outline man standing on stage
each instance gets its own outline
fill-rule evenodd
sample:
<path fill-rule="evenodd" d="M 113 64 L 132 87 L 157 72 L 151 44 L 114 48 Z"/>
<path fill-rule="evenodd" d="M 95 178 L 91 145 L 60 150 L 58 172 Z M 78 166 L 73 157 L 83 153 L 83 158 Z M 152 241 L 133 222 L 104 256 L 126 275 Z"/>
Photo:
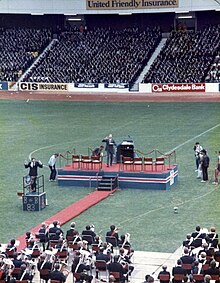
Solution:
<path fill-rule="evenodd" d="M 107 167 L 112 166 L 114 153 L 114 146 L 117 146 L 112 136 L 112 134 L 108 134 L 110 135 L 101 141 L 106 143 L 105 151 L 106 149 L 107 155 Z"/>
<path fill-rule="evenodd" d="M 50 170 L 51 171 L 49 181 L 55 181 L 56 175 L 57 174 L 55 164 L 56 166 L 56 161 L 59 155 L 60 154 L 56 153 L 52 155 L 49 160 L 48 163 Z"/>
<path fill-rule="evenodd" d="M 31 179 L 30 182 L 31 182 L 30 184 L 30 188 L 32 192 L 36 192 L 36 181 L 38 174 L 38 167 L 41 168 L 43 168 L 43 165 L 41 161 L 39 160 L 38 162 L 35 158 L 31 158 L 31 161 L 27 163 L 25 162 L 24 166 L 26 167 L 24 168 L 29 168 L 29 175 Z"/>

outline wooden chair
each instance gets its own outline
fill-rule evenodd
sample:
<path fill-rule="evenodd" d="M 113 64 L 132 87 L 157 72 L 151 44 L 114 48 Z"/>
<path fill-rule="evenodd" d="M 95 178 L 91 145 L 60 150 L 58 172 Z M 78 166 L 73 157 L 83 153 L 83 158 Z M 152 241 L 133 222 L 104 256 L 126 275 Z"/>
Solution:
<path fill-rule="evenodd" d="M 112 246 L 112 253 L 114 249 L 115 247 L 115 251 L 117 254 L 118 243 L 116 237 L 112 236 L 106 236 L 106 242 L 111 244 Z"/>
<path fill-rule="evenodd" d="M 174 274 L 173 279 L 174 282 L 182 282 L 184 277 L 184 274 Z"/>
<path fill-rule="evenodd" d="M 40 276 L 40 280 L 48 281 L 49 279 L 50 272 L 51 270 L 47 268 L 43 269 L 41 269 L 39 270 Z"/>
<path fill-rule="evenodd" d="M 120 277 L 120 273 L 118 272 L 111 272 L 110 270 L 109 275 L 109 276 L 113 276 L 115 279 L 115 281 L 113 282 L 120 283 L 121 282 Z"/>
<path fill-rule="evenodd" d="M 163 157 L 157 157 L 155 161 L 155 170 L 158 171 L 159 167 L 161 171 L 165 169 L 165 158 Z"/>
<path fill-rule="evenodd" d="M 204 282 L 204 275 L 202 274 L 194 274 L 192 275 L 193 281 L 193 282 L 198 283 Z"/>
<path fill-rule="evenodd" d="M 219 275 L 217 275 L 213 274 L 212 276 L 211 274 L 211 280 L 219 281 Z"/>
<path fill-rule="evenodd" d="M 92 245 L 93 243 L 93 237 L 90 235 L 82 235 L 81 238 L 82 236 L 82 240 L 84 240 L 88 242 L 88 245 Z"/>
<path fill-rule="evenodd" d="M 51 278 L 50 283 L 60 283 L 60 281 L 58 280 L 52 280 Z"/>
<path fill-rule="evenodd" d="M 191 274 L 192 266 L 192 264 L 182 264 L 182 268 L 188 273 L 186 274 Z"/>
<path fill-rule="evenodd" d="M 91 247 L 92 251 L 94 254 L 98 253 L 100 249 L 99 244 L 92 244 Z"/>
<path fill-rule="evenodd" d="M 91 159 L 89 155 L 82 155 L 81 158 L 81 163 L 80 161 L 81 167 L 81 169 L 91 169 L 91 165 L 92 163 Z"/>
<path fill-rule="evenodd" d="M 81 159 L 80 155 L 74 154 L 72 156 L 72 168 L 75 168 L 79 169 L 80 167 L 80 163 Z M 76 164 L 76 167 L 75 166 Z"/>
<path fill-rule="evenodd" d="M 19 276 L 21 272 L 21 268 L 19 267 L 15 267 L 12 272 L 12 277 L 15 277 L 16 280 L 18 280 L 18 276 Z"/>
<path fill-rule="evenodd" d="M 151 157 L 144 157 L 143 160 L 143 170 L 146 171 L 153 171 L 153 158 Z"/>
<path fill-rule="evenodd" d="M 135 171 L 137 167 L 138 168 L 140 169 L 137 171 L 142 171 L 143 169 L 143 162 L 142 157 L 134 157 L 133 162 L 133 171 Z"/>
<path fill-rule="evenodd" d="M 81 273 L 79 273 L 75 272 L 74 274 L 73 272 L 73 283 L 77 281 L 79 281 L 80 277 L 81 277 Z"/>
<path fill-rule="evenodd" d="M 133 169 L 133 159 L 130 157 L 128 157 L 122 156 L 122 170 L 128 170 L 129 168 L 129 172 L 132 167 Z"/>
<path fill-rule="evenodd" d="M 95 262 L 96 274 L 96 278 L 97 276 L 100 280 L 101 278 L 101 273 L 105 273 L 106 277 L 106 282 L 108 278 L 108 273 L 107 264 L 105 260 L 96 260 Z"/>
<path fill-rule="evenodd" d="M 95 169 L 98 167 L 98 170 L 101 170 L 102 166 L 102 160 L 101 156 L 91 156 L 92 169 L 94 170 Z"/>
<path fill-rule="evenodd" d="M 39 249 L 33 249 L 33 251 L 31 255 L 32 259 L 33 257 L 34 259 L 39 257 L 41 253 Z"/>
<path fill-rule="evenodd" d="M 160 282 L 169 282 L 170 280 L 170 274 L 160 274 L 159 277 Z"/>
<path fill-rule="evenodd" d="M 60 259 L 66 260 L 68 256 L 68 251 L 67 250 L 63 250 L 61 251 L 57 251 L 56 256 Z"/>

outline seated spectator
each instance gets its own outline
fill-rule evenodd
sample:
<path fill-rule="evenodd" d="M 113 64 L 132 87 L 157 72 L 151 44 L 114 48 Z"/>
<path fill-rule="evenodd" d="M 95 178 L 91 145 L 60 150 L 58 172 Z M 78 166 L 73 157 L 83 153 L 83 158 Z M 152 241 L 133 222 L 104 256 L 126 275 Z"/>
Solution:
<path fill-rule="evenodd" d="M 160 280 L 160 283 L 169 283 L 170 281 L 170 273 L 171 272 L 167 271 L 167 266 L 165 265 L 162 266 L 162 271 L 160 271 L 158 275 L 158 279 Z M 163 280 L 159 277 L 162 277 L 159 275 L 167 275 L 169 279 L 167 280 Z"/>
<path fill-rule="evenodd" d="M 83 230 L 81 236 L 82 234 L 82 238 L 83 240 L 83 236 L 91 236 L 91 240 L 88 238 L 89 239 L 85 238 L 89 245 L 91 245 L 94 241 L 96 234 L 92 229 L 93 228 L 89 225 L 87 225 L 85 230 Z"/>
<path fill-rule="evenodd" d="M 57 262 L 56 264 L 55 262 L 54 269 L 50 274 L 50 279 L 52 280 L 56 280 L 60 282 L 61 283 L 65 282 L 66 281 L 66 277 L 65 276 L 60 270 L 60 266 Z"/>

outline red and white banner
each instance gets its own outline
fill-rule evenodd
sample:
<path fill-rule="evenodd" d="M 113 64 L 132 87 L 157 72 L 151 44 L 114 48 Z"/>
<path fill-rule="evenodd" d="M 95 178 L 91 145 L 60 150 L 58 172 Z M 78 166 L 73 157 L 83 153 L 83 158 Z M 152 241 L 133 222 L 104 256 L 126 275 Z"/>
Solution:
<path fill-rule="evenodd" d="M 180 84 L 181 83 L 175 84 L 170 83 L 166 84 L 152 84 L 152 92 L 205 92 L 206 88 L 205 83 L 197 83 L 191 84 L 193 83 L 184 84 L 186 83 Z"/>

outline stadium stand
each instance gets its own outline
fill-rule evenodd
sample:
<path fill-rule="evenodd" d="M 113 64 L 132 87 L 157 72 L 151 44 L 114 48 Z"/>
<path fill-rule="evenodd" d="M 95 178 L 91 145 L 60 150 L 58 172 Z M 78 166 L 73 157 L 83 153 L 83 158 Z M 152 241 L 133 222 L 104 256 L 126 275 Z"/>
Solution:
<path fill-rule="evenodd" d="M 152 29 L 139 30 L 138 28 L 127 28 L 120 30 L 116 30 L 100 28 L 84 32 L 76 31 L 67 31 L 62 33 L 51 49 L 44 53 L 36 66 L 29 72 L 27 76 L 24 76 L 23 81 L 48 82 L 64 82 L 69 83 L 74 82 L 99 83 L 134 82 L 148 60 L 161 37 L 159 26 Z"/>
<path fill-rule="evenodd" d="M 202 30 L 195 32 L 192 31 L 178 32 L 173 31 L 167 41 L 165 45 L 147 73 L 144 79 L 144 83 L 191 83 L 204 82 L 209 69 L 216 56 L 219 51 L 220 37 L 220 25 L 212 25 L 214 26 L 209 26 Z"/>
<path fill-rule="evenodd" d="M 17 81 L 18 79 L 33 62 L 38 55 L 47 45 L 51 39 L 51 31 L 47 29 L 38 29 L 18 28 L 14 28 L 8 29 L 0 28 L 0 51 L 1 49 L 0 58 L 1 62 L 0 73 L 0 81 Z"/>

